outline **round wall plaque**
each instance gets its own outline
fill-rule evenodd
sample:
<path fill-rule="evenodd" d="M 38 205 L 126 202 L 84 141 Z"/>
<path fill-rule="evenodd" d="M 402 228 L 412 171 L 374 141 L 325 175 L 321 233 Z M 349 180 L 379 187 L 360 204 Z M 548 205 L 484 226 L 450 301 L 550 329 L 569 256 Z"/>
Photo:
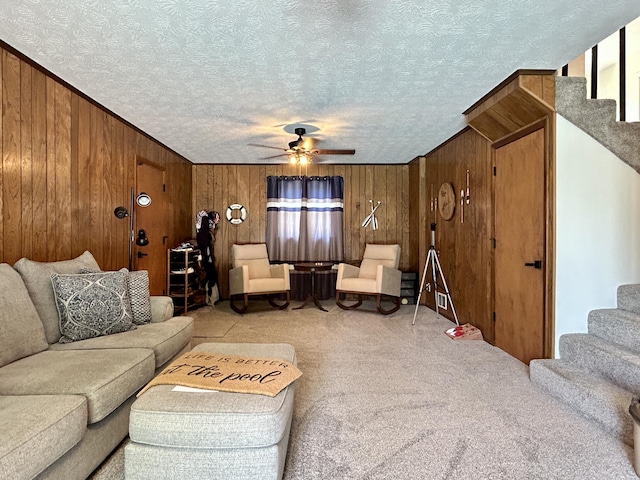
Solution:
<path fill-rule="evenodd" d="M 451 183 L 445 182 L 440 187 L 438 195 L 438 209 L 441 216 L 444 220 L 449 220 L 453 217 L 455 210 L 456 205 L 454 189 Z"/>

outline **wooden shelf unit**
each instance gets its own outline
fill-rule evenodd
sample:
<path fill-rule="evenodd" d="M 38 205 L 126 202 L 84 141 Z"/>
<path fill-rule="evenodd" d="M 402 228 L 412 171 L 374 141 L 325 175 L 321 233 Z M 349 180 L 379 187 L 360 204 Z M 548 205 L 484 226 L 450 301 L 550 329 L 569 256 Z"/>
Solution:
<path fill-rule="evenodd" d="M 167 252 L 167 292 L 174 302 L 175 313 L 187 313 L 189 309 L 204 304 L 206 299 L 206 294 L 205 290 L 200 288 L 200 283 L 198 279 L 199 263 L 201 258 L 199 249 L 176 251 L 169 249 Z"/>

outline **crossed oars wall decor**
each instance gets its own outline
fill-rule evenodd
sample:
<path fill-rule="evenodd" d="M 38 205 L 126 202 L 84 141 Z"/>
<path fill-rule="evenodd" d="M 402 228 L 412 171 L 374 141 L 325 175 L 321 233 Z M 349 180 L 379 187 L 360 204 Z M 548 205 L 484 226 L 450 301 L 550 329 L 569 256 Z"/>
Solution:
<path fill-rule="evenodd" d="M 369 200 L 371 207 L 371 213 L 363 220 L 362 225 L 363 228 L 367 228 L 371 223 L 373 230 L 378 230 L 378 221 L 375 215 L 376 210 L 380 207 L 381 203 L 379 200 L 374 208 L 373 204 L 373 200 Z"/>

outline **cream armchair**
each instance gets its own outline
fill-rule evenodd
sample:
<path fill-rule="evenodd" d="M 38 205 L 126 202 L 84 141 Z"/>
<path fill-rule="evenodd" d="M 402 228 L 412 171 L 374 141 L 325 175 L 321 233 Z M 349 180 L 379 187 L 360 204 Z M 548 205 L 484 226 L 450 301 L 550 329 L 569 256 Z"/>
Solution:
<path fill-rule="evenodd" d="M 385 245 L 367 244 L 365 250 L 361 264 L 359 268 L 348 264 L 341 263 L 338 267 L 336 290 L 336 304 L 343 309 L 353 309 L 359 307 L 362 303 L 362 296 L 376 296 L 376 307 L 379 312 L 386 315 L 396 311 L 400 308 L 401 272 L 398 268 L 400 255 L 400 245 Z M 341 296 L 345 294 L 353 294 L 358 296 L 358 300 L 355 304 L 349 305 L 342 304 Z M 394 305 L 390 310 L 382 309 L 381 300 L 383 296 L 392 298 Z"/>
<path fill-rule="evenodd" d="M 247 310 L 249 296 L 266 295 L 270 305 L 283 310 L 290 304 L 290 287 L 289 268 L 288 264 L 270 265 L 267 251 L 266 244 L 256 244 L 240 245 L 234 244 L 231 251 L 232 261 L 232 268 L 229 272 L 230 306 L 236 312 L 242 314 Z M 275 300 L 276 294 L 286 293 L 286 300 L 284 304 L 277 304 Z M 240 295 L 243 299 L 243 307 L 238 307 L 234 302 Z"/>

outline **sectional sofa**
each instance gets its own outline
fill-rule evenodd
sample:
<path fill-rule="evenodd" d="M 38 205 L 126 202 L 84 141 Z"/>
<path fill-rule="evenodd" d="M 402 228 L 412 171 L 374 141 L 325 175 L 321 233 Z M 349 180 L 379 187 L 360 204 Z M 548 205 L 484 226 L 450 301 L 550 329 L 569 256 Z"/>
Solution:
<path fill-rule="evenodd" d="M 61 297 L 52 284 L 52 277 L 74 280 L 77 274 L 87 275 L 100 270 L 92 254 L 86 252 L 73 260 L 45 263 L 22 259 L 13 266 L 0 263 L 0 433 L 0 477 L 15 480 L 38 478 L 85 479 L 118 446 L 128 433 L 130 407 L 138 391 L 168 362 L 191 347 L 193 320 L 188 317 L 173 317 L 173 302 L 167 297 L 148 297 L 150 322 L 107 330 L 98 336 L 70 341 L 60 329 L 70 325 L 61 323 Z M 97 311 L 101 301 L 98 297 L 95 306 Z"/>

